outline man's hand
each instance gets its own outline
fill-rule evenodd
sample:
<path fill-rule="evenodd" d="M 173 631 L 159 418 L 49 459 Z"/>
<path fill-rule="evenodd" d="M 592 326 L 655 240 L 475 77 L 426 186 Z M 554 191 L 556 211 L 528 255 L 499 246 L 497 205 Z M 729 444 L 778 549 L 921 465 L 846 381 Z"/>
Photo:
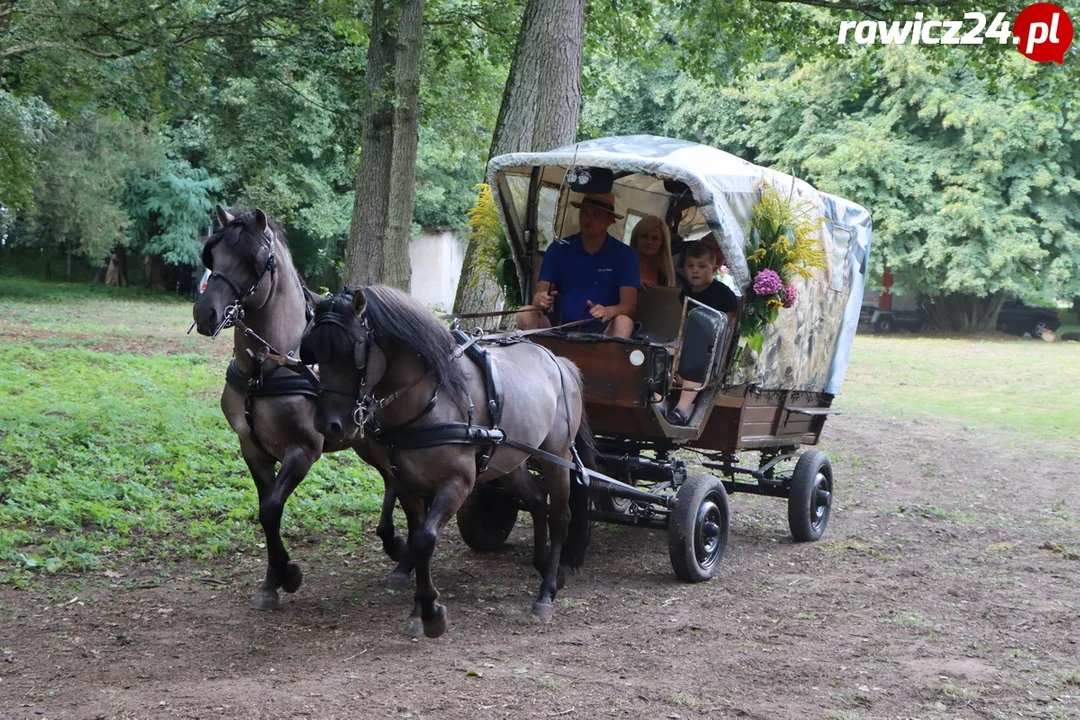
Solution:
<path fill-rule="evenodd" d="M 594 303 L 590 300 L 587 303 L 587 308 L 591 316 L 595 319 L 604 322 L 609 322 L 619 313 L 612 308 Z"/>
<path fill-rule="evenodd" d="M 557 296 L 558 292 L 554 290 L 548 291 L 540 291 L 535 294 L 532 304 L 543 312 L 546 313 L 550 311 L 554 300 Z"/>

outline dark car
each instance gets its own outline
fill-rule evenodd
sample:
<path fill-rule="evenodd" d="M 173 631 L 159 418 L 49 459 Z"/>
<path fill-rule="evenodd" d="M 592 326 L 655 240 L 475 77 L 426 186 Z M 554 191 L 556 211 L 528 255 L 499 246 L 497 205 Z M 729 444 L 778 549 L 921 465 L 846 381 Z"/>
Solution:
<path fill-rule="evenodd" d="M 1001 332 L 1021 336 L 1025 333 L 1029 333 L 1033 338 L 1043 338 L 1046 333 L 1056 331 L 1060 325 L 1059 313 L 1055 310 L 1049 308 L 1027 304 L 1017 299 L 1005 301 L 998 315 L 997 328 Z"/>

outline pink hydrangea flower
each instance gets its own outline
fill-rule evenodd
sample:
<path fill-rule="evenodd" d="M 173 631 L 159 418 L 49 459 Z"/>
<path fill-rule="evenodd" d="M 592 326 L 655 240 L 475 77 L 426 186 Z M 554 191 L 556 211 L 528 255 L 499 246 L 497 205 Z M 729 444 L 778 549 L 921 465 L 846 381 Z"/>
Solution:
<path fill-rule="evenodd" d="M 752 290 L 755 294 L 762 297 L 766 297 L 777 293 L 782 289 L 783 285 L 781 278 L 776 272 L 770 269 L 765 269 L 758 273 L 753 282 Z"/>
<path fill-rule="evenodd" d="M 784 308 L 791 308 L 795 306 L 798 298 L 798 292 L 794 285 L 789 283 L 785 285 L 783 290 L 784 294 L 783 305 Z"/>

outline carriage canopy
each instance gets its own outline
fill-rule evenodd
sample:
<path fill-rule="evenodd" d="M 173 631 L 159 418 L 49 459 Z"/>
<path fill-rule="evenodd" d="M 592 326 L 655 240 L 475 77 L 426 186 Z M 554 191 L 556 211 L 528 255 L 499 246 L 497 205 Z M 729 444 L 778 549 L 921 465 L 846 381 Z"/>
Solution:
<path fill-rule="evenodd" d="M 530 297 L 544 250 L 556 239 L 578 232 L 577 213 L 567 206 L 583 196 L 572 188 L 587 185 L 590 176 L 612 171 L 617 213 L 624 216 L 609 231 L 627 243 L 634 223 L 646 215 L 661 216 L 680 237 L 692 241 L 711 231 L 717 239 L 740 295 L 752 292 L 745 254 L 753 211 L 765 182 L 810 204 L 823 220 L 820 240 L 827 262 L 810 280 L 798 280 L 799 304 L 791 311 L 786 311 L 769 327 L 761 354 L 729 370 L 729 384 L 838 393 L 843 380 L 858 320 L 871 237 L 870 213 L 855 203 L 818 191 L 802 180 L 749 162 L 717 149 L 691 142 L 645 135 L 593 139 L 542 153 L 515 153 L 495 157 L 488 164 L 488 179 L 518 270 L 525 297 Z"/>

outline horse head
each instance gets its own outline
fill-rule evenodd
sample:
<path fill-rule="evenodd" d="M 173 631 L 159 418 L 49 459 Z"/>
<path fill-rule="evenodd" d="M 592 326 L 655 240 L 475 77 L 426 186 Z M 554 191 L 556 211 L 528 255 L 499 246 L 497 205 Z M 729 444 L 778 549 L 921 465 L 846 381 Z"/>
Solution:
<path fill-rule="evenodd" d="M 317 304 L 314 316 L 303 337 L 300 347 L 300 359 L 306 364 L 319 366 L 320 382 L 320 396 L 316 406 L 315 429 L 332 442 L 354 437 L 364 423 L 364 405 L 374 387 L 379 383 L 385 373 L 387 362 L 385 353 L 377 344 L 373 327 L 367 315 L 367 296 L 362 288 L 345 291 Z"/>
<path fill-rule="evenodd" d="M 264 306 L 271 295 L 278 255 L 280 226 L 260 210 L 234 215 L 218 206 L 216 210 L 219 230 L 207 239 L 202 252 L 202 261 L 211 272 L 206 289 L 194 304 L 193 315 L 199 334 L 213 336 L 229 325 L 231 317 L 246 310 L 253 311 Z"/>

